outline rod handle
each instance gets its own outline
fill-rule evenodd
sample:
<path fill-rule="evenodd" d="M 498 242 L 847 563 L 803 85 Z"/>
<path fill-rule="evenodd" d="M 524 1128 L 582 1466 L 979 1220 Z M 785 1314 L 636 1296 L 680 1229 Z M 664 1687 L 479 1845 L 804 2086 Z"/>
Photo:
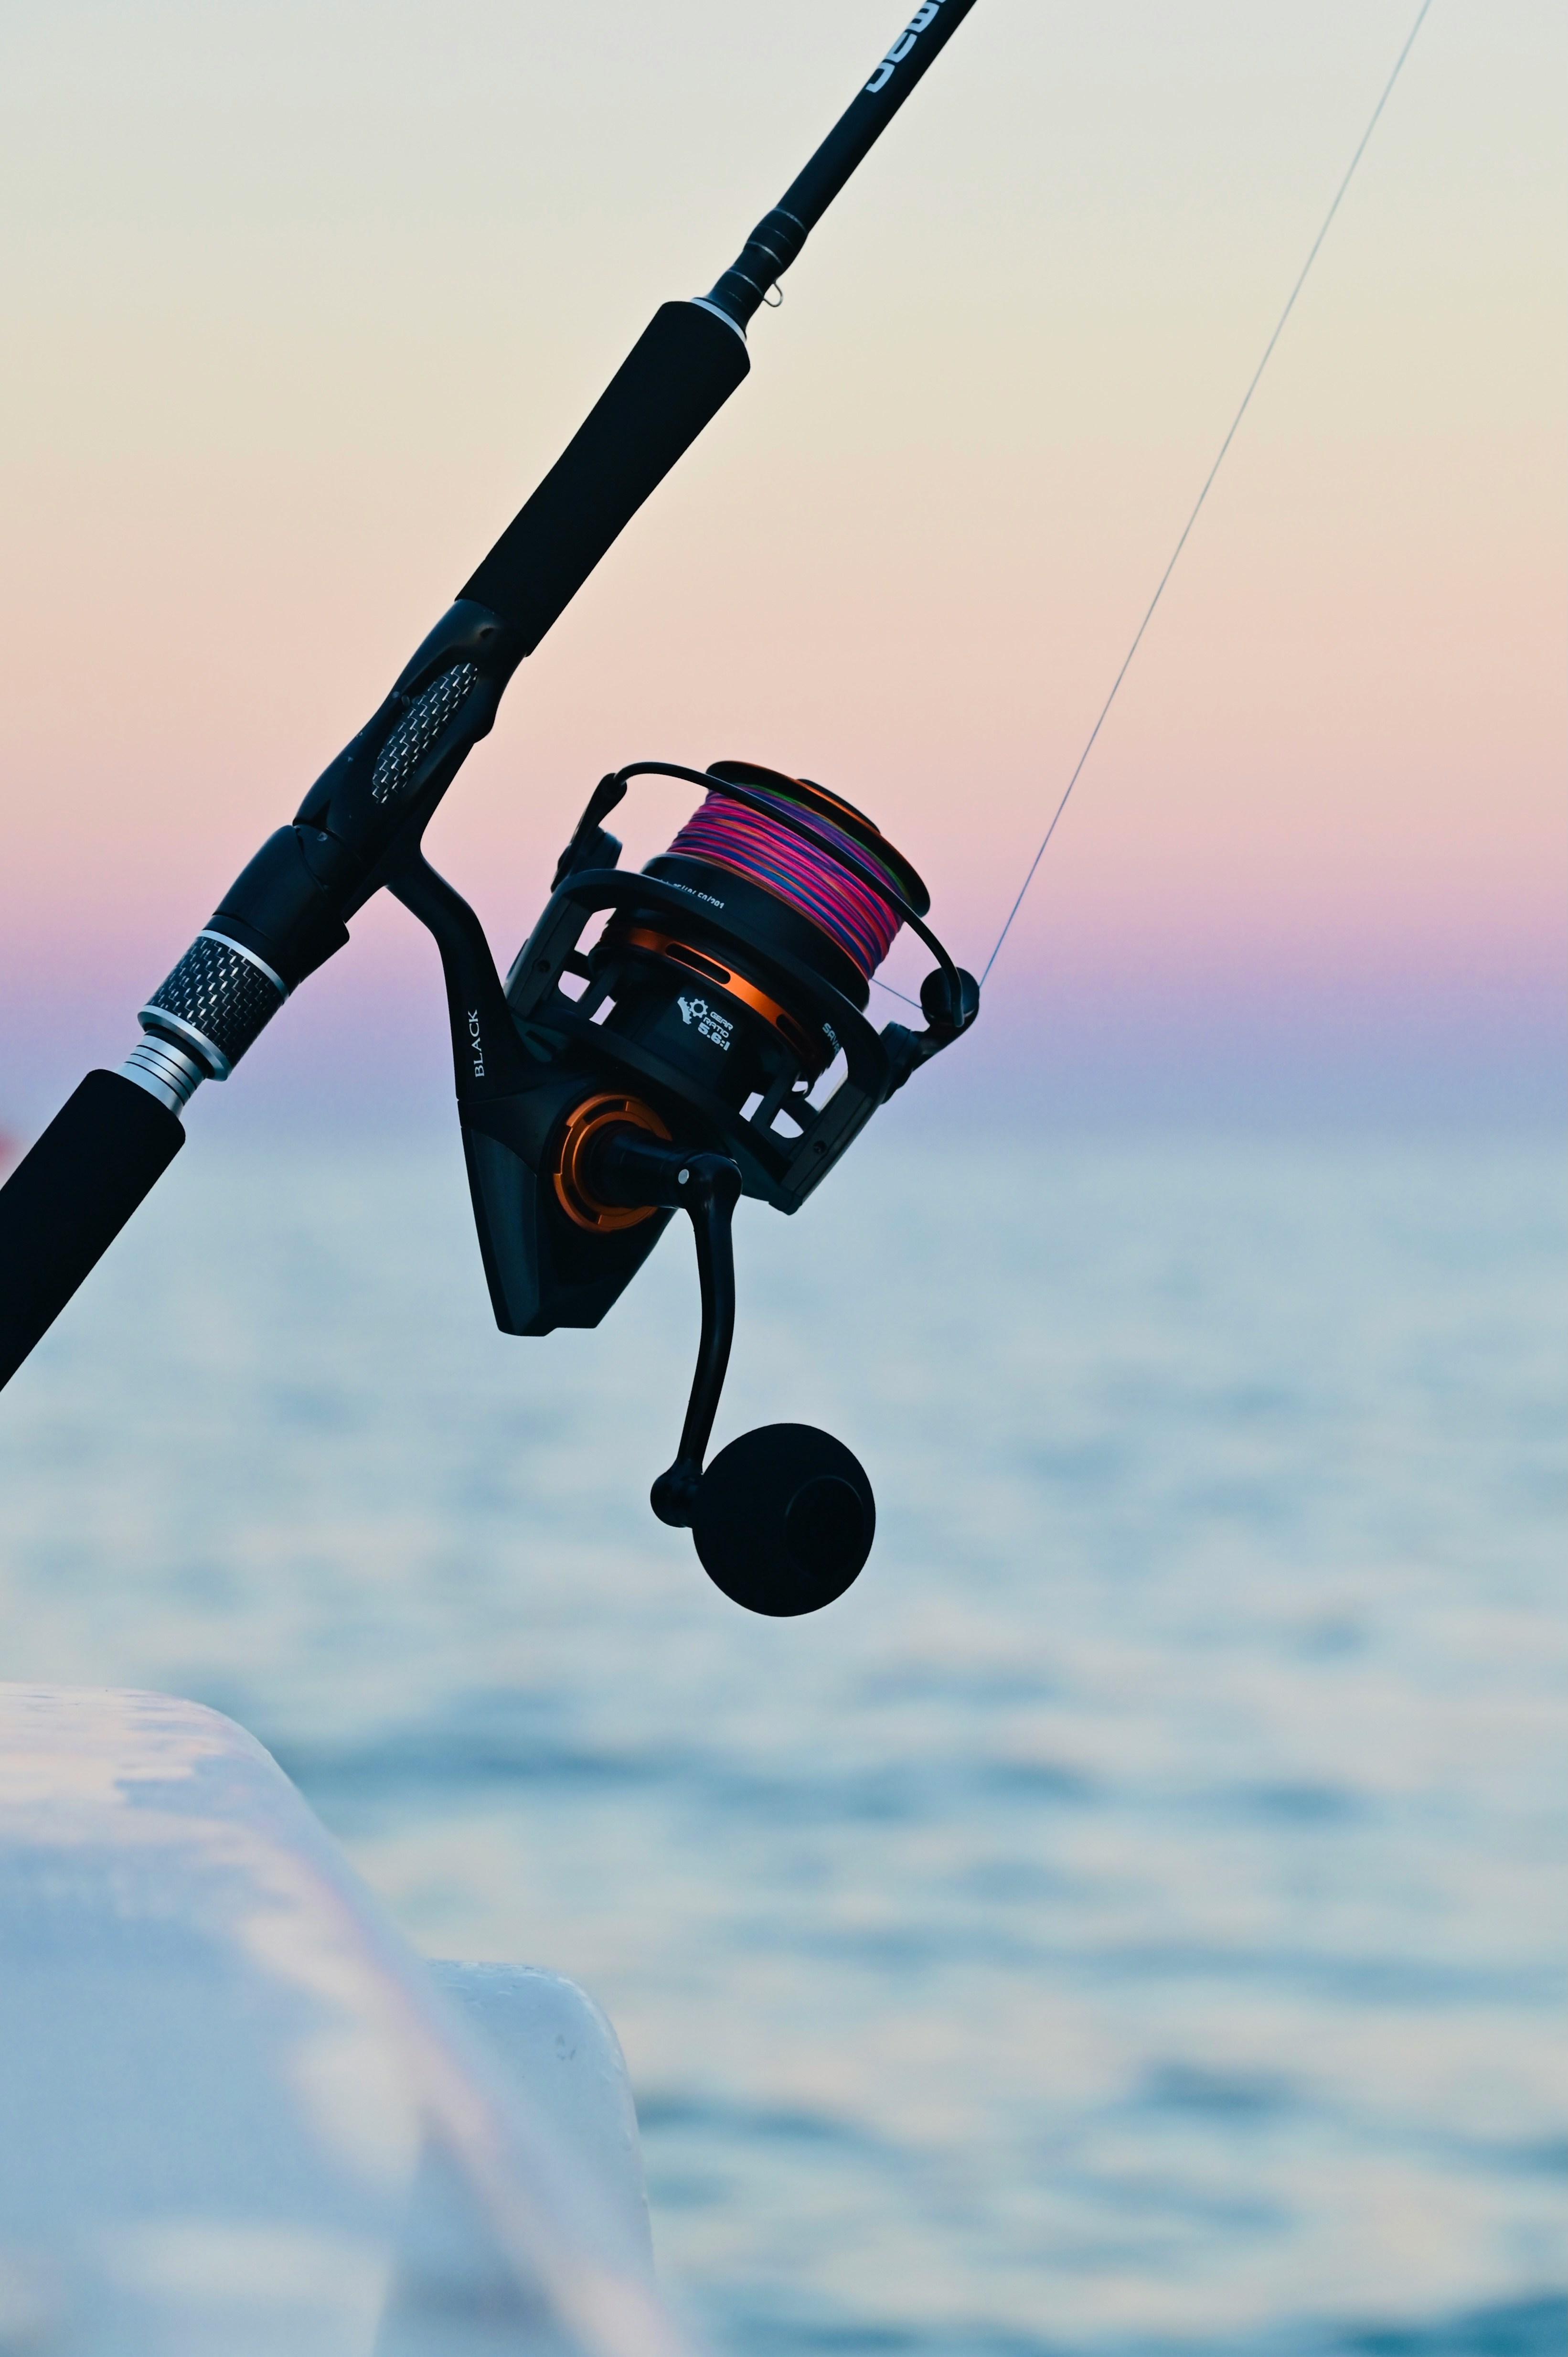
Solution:
<path fill-rule="evenodd" d="M 116 1072 L 97 1069 L 87 1075 L 0 1190 L 0 1387 L 8 1382 L 184 1145 L 186 1134 L 178 1118 L 135 1082 Z"/>
<path fill-rule="evenodd" d="M 523 655 L 532 651 L 630 519 L 746 375 L 749 364 L 744 332 L 698 301 L 667 303 L 660 308 L 567 448 L 459 593 L 503 618 Z"/>

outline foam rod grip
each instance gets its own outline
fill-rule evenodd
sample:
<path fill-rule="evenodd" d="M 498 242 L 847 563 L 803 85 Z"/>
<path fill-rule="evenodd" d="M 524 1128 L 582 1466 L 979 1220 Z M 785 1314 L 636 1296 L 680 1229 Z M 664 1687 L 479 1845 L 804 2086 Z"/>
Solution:
<path fill-rule="evenodd" d="M 695 302 L 676 302 L 662 306 L 569 446 L 458 596 L 488 606 L 520 631 L 523 652 L 532 652 L 631 517 L 746 376 L 750 364 L 740 333 Z"/>
<path fill-rule="evenodd" d="M 97 1069 L 87 1076 L 0 1190 L 0 1387 L 7 1383 L 186 1142 L 180 1120 L 136 1083 L 117 1073 Z"/>

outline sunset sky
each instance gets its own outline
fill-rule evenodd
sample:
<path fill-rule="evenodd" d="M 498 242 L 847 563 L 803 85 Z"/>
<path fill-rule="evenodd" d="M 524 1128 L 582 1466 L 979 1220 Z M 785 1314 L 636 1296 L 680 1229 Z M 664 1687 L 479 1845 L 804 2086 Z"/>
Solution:
<path fill-rule="evenodd" d="M 844 106 L 897 27 L 897 1 L 576 0 L 576 5 L 59 4 L 13 20 L 1 92 L 7 362 L 0 405 L 4 537 L 0 1126 L 36 1129 L 90 1064 L 124 1058 L 135 1013 L 265 834 L 285 821 L 562 447 L 660 300 L 705 289 Z M 1054 6 L 983 0 L 752 328 L 753 374 L 525 667 L 431 832 L 429 852 L 482 911 L 503 967 L 541 905 L 553 860 L 596 778 L 623 760 L 741 755 L 820 778 L 870 810 L 931 882 L 939 930 L 980 967 L 1414 15 L 1414 0 Z M 1527 0 L 1437 0 L 998 967 L 957 1106 L 983 1081 L 1030 1116 L 1541 1119 L 1561 1112 L 1564 970 L 1564 364 L 1561 11 Z M 390 903 L 276 1022 L 223 1094 L 270 1117 L 439 1114 L 449 1090 L 434 951 Z M 655 786 L 628 821 L 628 857 L 661 848 L 691 797 Z"/>

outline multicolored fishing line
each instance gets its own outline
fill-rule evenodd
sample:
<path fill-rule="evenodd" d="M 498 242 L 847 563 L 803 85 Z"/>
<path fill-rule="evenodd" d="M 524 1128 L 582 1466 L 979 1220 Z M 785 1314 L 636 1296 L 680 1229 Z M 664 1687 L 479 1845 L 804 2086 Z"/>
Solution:
<path fill-rule="evenodd" d="M 894 908 L 833 857 L 835 845 L 861 866 L 886 877 L 890 893 L 902 889 L 891 867 L 864 844 L 851 837 L 810 806 L 804 812 L 822 843 L 822 848 L 760 812 L 721 792 L 711 792 L 671 843 L 670 853 L 701 859 L 756 882 L 812 920 L 869 980 L 889 952 L 901 921 Z M 754 796 L 799 819 L 803 807 L 784 797 L 750 789 Z"/>

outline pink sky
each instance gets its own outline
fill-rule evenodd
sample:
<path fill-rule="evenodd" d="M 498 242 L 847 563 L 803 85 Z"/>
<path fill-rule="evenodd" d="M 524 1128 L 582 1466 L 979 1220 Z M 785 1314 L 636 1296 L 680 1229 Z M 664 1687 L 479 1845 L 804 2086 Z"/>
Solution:
<path fill-rule="evenodd" d="M 153 7 L 119 20 L 68 4 L 27 29 L 1 102 L 13 220 L 0 482 L 5 529 L 0 1122 L 36 1125 L 91 1062 L 122 1058 L 134 1013 L 255 846 L 370 710 L 432 619 L 561 447 L 659 300 L 708 284 L 843 103 L 892 28 L 884 7 L 586 5 L 567 16 L 496 2 L 439 24 L 414 8 Z M 1298 24 L 1236 5 L 1058 12 L 984 0 L 753 331 L 754 375 L 521 673 L 429 840 L 510 956 L 586 790 L 618 760 L 739 753 L 818 776 L 871 809 L 926 873 L 954 951 L 982 963 L 1414 11 L 1333 5 Z M 1560 1101 L 1564 929 L 1562 207 L 1556 12 L 1444 5 L 1432 15 L 996 972 L 976 1074 L 1017 1064 L 1038 1102 L 1151 1110 L 1404 1103 L 1459 1113 L 1551 1112 Z M 371 912 L 231 1084 L 269 1109 L 443 1096 L 433 955 L 400 909 Z M 638 857 L 672 833 L 683 798 L 654 788 L 628 830 Z"/>

